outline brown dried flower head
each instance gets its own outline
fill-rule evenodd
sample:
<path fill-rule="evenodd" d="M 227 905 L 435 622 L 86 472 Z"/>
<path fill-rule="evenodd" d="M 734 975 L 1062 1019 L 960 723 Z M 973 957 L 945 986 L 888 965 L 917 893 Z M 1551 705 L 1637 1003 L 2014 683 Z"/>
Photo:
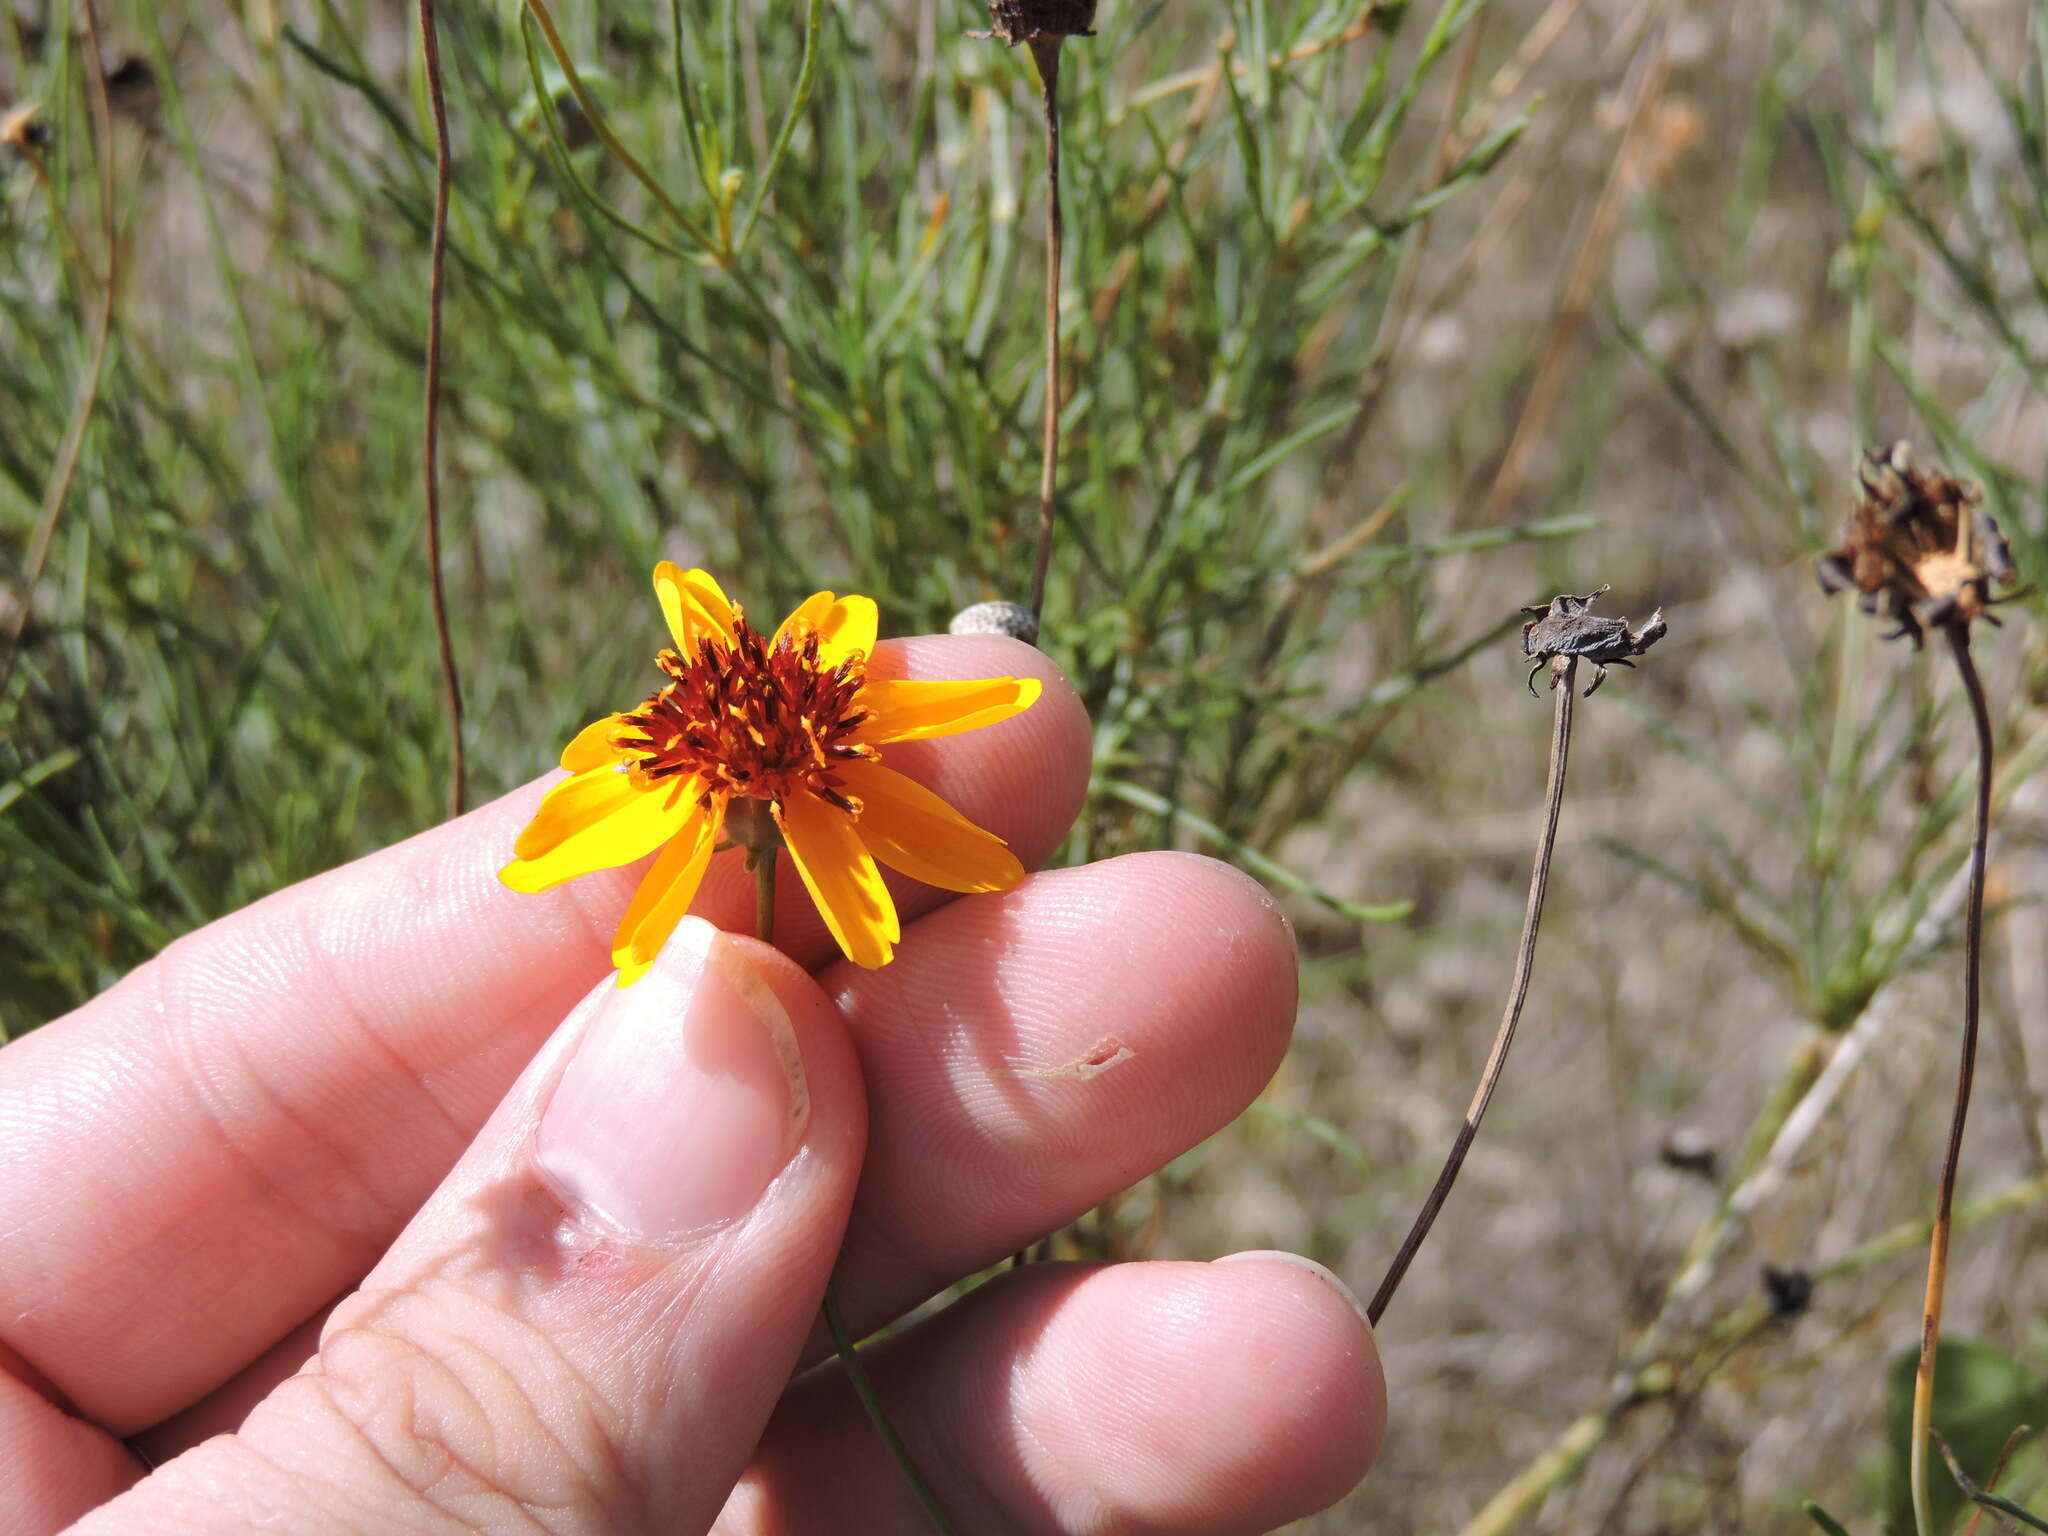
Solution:
<path fill-rule="evenodd" d="M 1885 616 L 1898 626 L 1887 638 L 1909 637 L 1917 647 L 1926 631 L 1954 624 L 1966 626 L 1981 616 L 1993 621 L 1991 583 L 2009 584 L 2017 578 L 2009 546 L 1993 517 L 1980 508 L 1981 488 L 1938 471 L 1914 468 L 1907 443 L 1900 442 L 1888 449 L 1868 449 L 1858 470 L 1860 501 L 1849 522 L 1842 547 L 1821 557 L 1815 573 L 1824 592 L 1857 591 L 1863 611 Z"/>
<path fill-rule="evenodd" d="M 988 0 L 992 36 L 1010 46 L 1042 37 L 1091 36 L 1097 0 Z"/>
<path fill-rule="evenodd" d="M 1583 692 L 1588 698 L 1605 680 L 1608 666 L 1634 667 L 1632 658 L 1642 656 L 1669 631 L 1660 606 L 1640 628 L 1630 630 L 1626 618 L 1595 616 L 1589 609 L 1610 588 L 1605 585 L 1588 595 L 1558 594 L 1547 603 L 1522 608 L 1523 613 L 1537 616 L 1521 628 L 1524 655 L 1537 661 L 1527 678 L 1533 695 L 1533 677 L 1558 658 L 1582 659 L 1594 667 L 1596 673 Z M 1550 687 L 1556 689 L 1564 671 L 1553 666 Z"/>
<path fill-rule="evenodd" d="M 52 134 L 39 103 L 26 100 L 0 114 L 0 145 L 20 155 L 32 155 L 47 145 Z"/>

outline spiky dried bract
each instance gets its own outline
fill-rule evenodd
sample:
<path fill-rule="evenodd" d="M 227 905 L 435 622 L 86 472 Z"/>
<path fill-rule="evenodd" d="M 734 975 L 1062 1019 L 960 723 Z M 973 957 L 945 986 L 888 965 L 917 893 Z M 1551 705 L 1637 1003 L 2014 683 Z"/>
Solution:
<path fill-rule="evenodd" d="M 1042 37 L 1091 36 L 1097 0 L 989 0 L 991 35 L 1010 46 Z"/>
<path fill-rule="evenodd" d="M 1668 632 L 1661 606 L 1643 626 L 1631 631 L 1625 618 L 1595 616 L 1589 611 L 1593 603 L 1610 589 L 1606 585 L 1586 595 L 1558 594 L 1549 603 L 1525 607 L 1520 611 L 1537 616 L 1522 627 L 1524 655 L 1538 660 L 1528 679 L 1533 694 L 1533 676 L 1555 657 L 1571 657 L 1590 662 L 1597 672 L 1584 691 L 1588 697 L 1604 682 L 1608 665 L 1634 666 L 1630 658 L 1642 655 Z M 1554 673 L 1551 684 L 1554 689 L 1561 674 Z"/>
<path fill-rule="evenodd" d="M 1901 441 L 1890 448 L 1867 450 L 1858 471 L 1859 503 L 1850 519 L 1842 546 L 1821 557 L 1815 573 L 1824 592 L 1856 591 L 1863 611 L 1888 617 L 1897 627 L 1886 638 L 1908 637 L 1917 647 L 1926 631 L 1989 617 L 1992 583 L 2009 584 L 2017 578 L 2010 548 L 1994 518 L 1980 507 L 1981 488 L 1936 469 L 1921 471 L 1913 466 L 1908 445 Z"/>

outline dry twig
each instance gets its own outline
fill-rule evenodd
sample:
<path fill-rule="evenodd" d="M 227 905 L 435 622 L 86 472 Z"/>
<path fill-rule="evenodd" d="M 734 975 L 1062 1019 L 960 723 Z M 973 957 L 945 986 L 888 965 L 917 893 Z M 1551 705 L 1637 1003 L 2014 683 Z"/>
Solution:
<path fill-rule="evenodd" d="M 443 308 L 447 227 L 450 193 L 450 147 L 433 0 L 419 0 L 419 18 L 425 71 L 435 130 L 435 202 L 431 237 L 422 439 L 427 561 L 445 707 L 451 738 L 450 815 L 461 815 L 467 798 L 462 695 L 450 630 L 443 568 L 440 506 L 437 475 Z"/>
<path fill-rule="evenodd" d="M 1588 596 L 1560 595 L 1546 605 L 1523 610 L 1539 616 L 1523 627 L 1524 652 L 1550 668 L 1554 707 L 1543 816 L 1508 1000 L 1474 1094 L 1443 1167 L 1368 1306 L 1368 1320 L 1377 1325 L 1450 1193 L 1499 1081 L 1527 995 L 1559 819 L 1572 724 L 1576 669 L 1582 659 L 1597 670 L 1585 691 L 1588 696 L 1599 686 L 1609 665 L 1632 665 L 1630 658 L 1648 650 L 1667 632 L 1661 609 L 1641 628 L 1631 633 L 1624 620 L 1593 617 L 1587 610 L 1604 588 Z"/>

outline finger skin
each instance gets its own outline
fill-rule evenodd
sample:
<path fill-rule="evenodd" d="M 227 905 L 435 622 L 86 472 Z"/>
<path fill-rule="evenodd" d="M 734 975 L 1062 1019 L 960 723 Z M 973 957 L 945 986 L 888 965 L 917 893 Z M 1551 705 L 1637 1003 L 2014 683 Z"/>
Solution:
<path fill-rule="evenodd" d="M 364 1273 L 451 1164 L 549 1030 L 607 969 L 610 929 L 629 897 L 637 871 L 608 872 L 536 897 L 506 891 L 495 877 L 545 785 L 537 782 L 442 828 L 269 898 L 174 945 L 95 1002 L 0 1051 L 0 1295 L 36 1298 L 0 1320 L 0 1339 L 75 1412 L 124 1436 L 166 1417 L 219 1385 Z M 1038 651 L 1000 637 L 931 637 L 879 646 L 875 672 L 934 677 L 1034 675 L 1046 681 L 1045 696 L 1019 718 L 953 739 L 891 748 L 887 760 L 927 783 L 1036 864 L 1059 843 L 1085 789 L 1089 749 L 1087 719 L 1071 689 Z M 806 964 L 822 959 L 827 941 L 796 880 L 788 878 L 777 932 Z M 737 868 L 715 870 L 696 908 L 724 926 L 751 927 L 751 894 Z M 905 889 L 907 911 L 935 905 L 939 892 Z"/>
<path fill-rule="evenodd" d="M 6 1456 L 7 1475 L 0 1479 L 0 1530 L 27 1536 L 60 1530 L 93 1508 L 116 1496 L 143 1475 L 143 1468 L 121 1443 L 96 1426 L 68 1414 L 47 1396 L 12 1374 L 0 1372 L 0 1447 L 21 1447 L 23 1452 Z"/>
<path fill-rule="evenodd" d="M 951 904 L 916 921 L 891 965 L 874 973 L 841 963 L 823 972 L 859 1049 L 874 1113 L 867 1162 L 836 1283 L 854 1326 L 867 1330 L 1087 1211 L 1229 1123 L 1266 1083 L 1285 1049 L 1295 1013 L 1296 966 L 1289 928 L 1263 888 L 1228 866 L 1189 854 L 1147 853 L 1035 876 L 1013 892 Z M 146 1441 L 161 1455 L 239 1422 L 240 1408 L 302 1362 L 308 1349 L 268 1360 Z M 820 1329 L 807 1358 L 831 1353 Z"/>
<path fill-rule="evenodd" d="M 1297 1009 L 1297 968 L 1291 929 L 1266 891 L 1239 871 L 1205 857 L 1165 852 L 1130 855 L 1078 869 L 1044 872 L 1012 892 L 930 913 L 892 966 L 870 974 L 834 966 L 820 977 L 844 1010 L 866 1069 L 875 1128 L 837 1285 L 856 1328 L 872 1329 L 957 1280 L 1065 1225 L 1230 1123 L 1264 1087 L 1284 1055 Z"/>
<path fill-rule="evenodd" d="M 1221 1536 L 1270 1530 L 1333 1503 L 1361 1479 L 1377 1454 L 1385 1426 L 1385 1388 L 1371 1334 L 1353 1299 L 1297 1263 L 1250 1256 L 1227 1264 L 1141 1263 L 1098 1269 L 1046 1264 L 1010 1272 L 868 1357 L 878 1394 L 957 1528 L 984 1536 Z M 805 1378 L 782 1402 L 751 1468 L 716 1526 L 718 1536 L 820 1536 L 843 1531 L 916 1533 L 931 1526 L 837 1369 Z"/>
<path fill-rule="evenodd" d="M 732 1048 L 769 1060 L 792 1139 L 743 1186 L 747 1198 L 708 1223 L 693 1217 L 679 1228 L 625 1230 L 543 1171 L 541 1159 L 569 1063 L 602 1028 L 596 1009 L 626 995 L 602 983 L 524 1074 L 477 1140 L 360 1288 L 333 1310 L 314 1361 L 265 1399 L 236 1434 L 212 1438 L 81 1523 L 80 1536 L 163 1530 L 531 1530 L 613 1536 L 705 1529 L 724 1501 L 778 1400 L 819 1303 L 856 1185 L 866 1122 L 858 1066 L 833 1007 L 799 966 L 767 946 L 731 937 L 713 939 L 704 977 L 672 990 L 683 1006 L 641 992 L 636 1036 L 662 1042 L 606 1069 L 674 1075 L 685 1060 L 698 1081 L 733 1083 Z M 619 1143 L 633 1187 L 682 1191 L 718 1180 L 729 1137 L 666 1127 Z M 686 999 L 706 986 L 757 999 L 725 1013 L 714 1045 Z M 672 1159 L 633 1155 L 647 1144 L 677 1149 Z M 674 1019 L 685 1034 L 671 1046 L 662 1032 Z M 659 1114 L 659 1092 L 631 1102 Z M 757 1021 L 771 992 L 772 1029 Z"/>

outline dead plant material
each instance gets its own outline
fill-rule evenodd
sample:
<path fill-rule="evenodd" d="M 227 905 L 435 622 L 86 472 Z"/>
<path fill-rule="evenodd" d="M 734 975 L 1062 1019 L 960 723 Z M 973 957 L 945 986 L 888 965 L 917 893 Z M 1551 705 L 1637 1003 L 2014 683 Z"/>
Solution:
<path fill-rule="evenodd" d="M 430 253 L 422 440 L 422 468 L 425 502 L 425 531 L 430 593 L 442 676 L 444 707 L 451 738 L 449 797 L 451 815 L 461 815 L 466 805 L 466 777 L 462 693 L 450 630 L 442 553 L 442 530 L 438 480 L 438 454 L 446 248 L 451 171 L 448 121 L 442 82 L 434 0 L 419 0 L 419 24 L 435 134 L 435 194 Z"/>
<path fill-rule="evenodd" d="M 1815 571 L 1824 593 L 1856 590 L 1863 611 L 1886 618 L 1898 626 L 1887 638 L 1909 637 L 1917 649 L 1926 631 L 1985 618 L 1993 622 L 1991 584 L 2009 585 L 2017 578 L 2010 548 L 1995 519 L 1981 508 L 1981 488 L 1937 470 L 1923 472 L 1914 467 L 1907 443 L 1867 451 L 1857 473 L 1861 495 L 1840 548 L 1823 555 Z"/>
<path fill-rule="evenodd" d="M 1367 1308 L 1369 1321 L 1376 1327 L 1436 1219 L 1458 1175 L 1503 1072 L 1532 978 L 1534 955 L 1558 827 L 1573 718 L 1575 673 L 1581 659 L 1602 670 L 1585 692 L 1589 697 L 1612 664 L 1629 665 L 1667 632 L 1661 609 L 1640 630 L 1629 632 L 1625 620 L 1595 618 L 1585 611 L 1608 587 L 1604 585 L 1589 595 L 1558 594 L 1549 603 L 1522 610 L 1543 616 L 1523 627 L 1523 654 L 1539 657 L 1538 667 L 1551 666 L 1554 707 L 1543 816 L 1507 1004 L 1474 1093 L 1444 1165 Z"/>
<path fill-rule="evenodd" d="M 1040 81 L 1046 157 L 1045 353 L 1046 357 L 1045 403 L 1041 451 L 1040 515 L 1028 607 L 1034 631 L 1041 623 L 1055 527 L 1061 397 L 1061 280 L 1064 232 L 1060 198 L 1060 118 L 1058 91 L 1061 45 L 1069 36 L 1091 36 L 1097 0 L 989 0 L 991 31 L 974 35 L 995 38 L 1008 46 L 1029 43 Z"/>
<path fill-rule="evenodd" d="M 1625 618 L 1609 618 L 1590 614 L 1591 605 L 1610 589 L 1606 586 L 1586 595 L 1557 594 L 1549 603 L 1522 608 L 1522 612 L 1538 616 L 1522 627 L 1524 656 L 1537 659 L 1527 681 L 1533 696 L 1533 677 L 1555 658 L 1569 655 L 1594 665 L 1597 674 L 1584 691 L 1589 698 L 1605 680 L 1608 666 L 1634 667 L 1633 657 L 1642 655 L 1668 632 L 1661 606 L 1641 628 L 1631 631 Z M 1559 673 L 1553 668 L 1551 687 L 1558 686 Z"/>
<path fill-rule="evenodd" d="M 987 34 L 1009 46 L 1042 38 L 1061 38 L 1069 36 L 1092 36 L 1097 0 L 989 0 L 991 31 Z"/>
<path fill-rule="evenodd" d="M 1824 592 L 1857 591 L 1863 611 L 1886 618 L 1897 626 L 1887 638 L 1909 637 L 1917 650 L 1926 631 L 1937 630 L 1946 638 L 1968 703 L 1977 746 L 1974 822 L 1965 926 L 1963 1021 L 1956 1089 L 1931 1234 L 1909 1448 L 1909 1477 L 1916 1529 L 1920 1536 L 1933 1534 L 1927 1451 L 1932 1432 L 1932 1404 L 1959 1162 L 1972 1092 L 1980 1026 L 1983 912 L 1994 761 L 1994 735 L 1986 698 L 1971 651 L 1972 624 L 1980 617 L 1994 624 L 1992 584 L 2009 585 L 2017 576 L 2010 549 L 1994 519 L 1980 508 L 1981 489 L 1936 469 L 1923 472 L 1914 466 L 1907 443 L 1867 451 L 1858 471 L 1859 500 L 1841 547 L 1821 557 L 1816 573 Z"/>

